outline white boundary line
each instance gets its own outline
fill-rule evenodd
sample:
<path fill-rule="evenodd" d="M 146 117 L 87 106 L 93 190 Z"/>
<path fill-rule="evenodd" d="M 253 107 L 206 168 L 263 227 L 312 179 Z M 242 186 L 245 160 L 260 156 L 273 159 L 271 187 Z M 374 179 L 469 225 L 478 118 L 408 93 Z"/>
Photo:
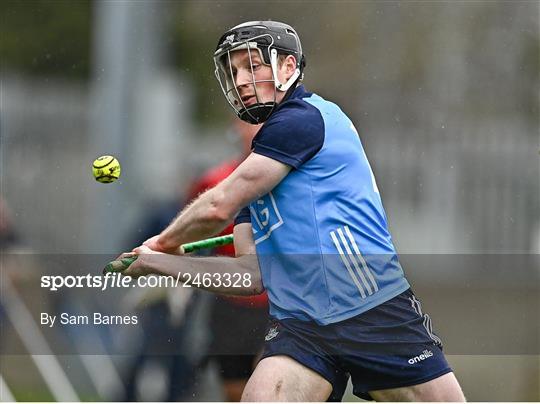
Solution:
<path fill-rule="evenodd" d="M 7 315 L 25 347 L 29 353 L 43 379 L 49 388 L 56 401 L 60 401 L 79 402 L 80 400 L 74 389 L 43 335 L 41 333 L 32 316 L 22 300 L 14 288 L 7 276 L 3 276 L 0 293 L 0 298 L 4 304 Z M 40 354 L 31 354 L 35 352 Z"/>
<path fill-rule="evenodd" d="M 0 401 L 5 402 L 15 402 L 15 399 L 9 388 L 6 383 L 1 374 L 0 375 Z"/>

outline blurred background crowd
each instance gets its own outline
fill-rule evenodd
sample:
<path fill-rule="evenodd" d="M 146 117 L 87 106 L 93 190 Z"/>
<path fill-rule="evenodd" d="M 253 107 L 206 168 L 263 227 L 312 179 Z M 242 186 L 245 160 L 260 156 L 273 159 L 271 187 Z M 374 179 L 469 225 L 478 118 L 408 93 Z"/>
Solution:
<path fill-rule="evenodd" d="M 99 255 L 101 263 L 159 231 L 185 203 L 215 179 L 215 167 L 242 156 L 246 144 L 215 79 L 212 55 L 219 37 L 226 29 L 244 21 L 263 19 L 281 20 L 297 28 L 307 59 L 306 88 L 338 103 L 355 123 L 375 173 L 398 251 L 404 255 L 445 256 L 446 263 L 459 255 L 500 255 L 505 263 L 512 262 L 487 287 L 471 273 L 471 265 L 440 265 L 404 266 L 405 272 L 418 281 L 419 297 L 444 315 L 433 315 L 444 340 L 471 338 L 470 345 L 477 347 L 501 333 L 509 344 L 523 344 L 524 350 L 499 352 L 460 348 L 448 353 L 469 400 L 535 401 L 540 399 L 539 275 L 540 233 L 539 97 L 540 57 L 540 4 L 536 1 L 230 1 L 7 0 L 0 2 L 0 171 L 2 272 L 0 393 L 2 399 L 37 400 L 232 400 L 238 386 L 229 386 L 221 362 L 207 354 L 212 343 L 215 297 L 200 292 L 181 297 L 139 298 L 136 310 L 146 314 L 145 328 L 183 343 L 190 355 L 147 355 L 144 329 L 131 355 L 67 355 L 52 355 L 39 343 L 38 355 L 20 354 L 38 340 L 54 348 L 56 335 L 43 336 L 31 317 L 48 305 L 67 305 L 39 290 L 38 276 L 48 270 L 36 263 L 42 255 Z M 106 185 L 95 182 L 91 175 L 91 162 L 102 154 L 114 154 L 123 165 L 120 181 Z M 15 319 L 26 318 L 24 308 L 30 316 L 22 326 Z M 488 322 L 488 330 L 469 331 Z M 525 321 L 502 327 L 502 321 Z M 467 322 L 458 316 L 470 312 Z M 31 334 L 34 342 L 22 341 Z"/>

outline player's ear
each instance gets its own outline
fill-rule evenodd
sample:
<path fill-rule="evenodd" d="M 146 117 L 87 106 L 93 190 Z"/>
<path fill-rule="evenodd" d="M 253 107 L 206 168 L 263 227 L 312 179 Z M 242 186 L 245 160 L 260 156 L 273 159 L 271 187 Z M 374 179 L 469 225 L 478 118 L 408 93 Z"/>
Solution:
<path fill-rule="evenodd" d="M 292 55 L 287 55 L 284 62 L 284 65 L 286 69 L 286 74 L 287 80 L 293 75 L 296 69 L 296 58 Z"/>

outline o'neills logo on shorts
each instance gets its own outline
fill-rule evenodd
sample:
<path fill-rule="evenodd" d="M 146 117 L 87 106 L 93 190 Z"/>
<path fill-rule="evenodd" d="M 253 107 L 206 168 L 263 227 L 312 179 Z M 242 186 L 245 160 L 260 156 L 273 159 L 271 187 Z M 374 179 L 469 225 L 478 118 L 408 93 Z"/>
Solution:
<path fill-rule="evenodd" d="M 419 355 L 409 359 L 408 362 L 408 363 L 412 365 L 429 358 L 430 357 L 431 357 L 434 355 L 432 351 L 428 350 L 425 350 Z"/>

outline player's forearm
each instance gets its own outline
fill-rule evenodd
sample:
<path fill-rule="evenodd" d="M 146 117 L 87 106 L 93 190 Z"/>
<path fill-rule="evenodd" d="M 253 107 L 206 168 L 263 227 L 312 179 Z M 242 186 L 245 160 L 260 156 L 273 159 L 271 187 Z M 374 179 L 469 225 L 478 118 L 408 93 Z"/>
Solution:
<path fill-rule="evenodd" d="M 152 272 L 164 276 L 180 277 L 181 281 L 195 287 L 217 293 L 231 295 L 243 296 L 260 294 L 264 290 L 261 278 L 257 257 L 253 255 L 245 255 L 237 258 L 229 257 L 190 257 L 165 254 L 166 255 L 145 255 L 145 260 L 150 259 L 148 265 L 152 268 Z M 197 285 L 193 282 L 198 279 Z"/>
<path fill-rule="evenodd" d="M 159 245 L 165 250 L 169 250 L 177 248 L 182 244 L 207 238 L 218 234 L 232 222 L 235 214 L 224 202 L 221 194 L 217 189 L 212 189 L 204 193 L 191 204 L 187 206 L 159 236 Z"/>

